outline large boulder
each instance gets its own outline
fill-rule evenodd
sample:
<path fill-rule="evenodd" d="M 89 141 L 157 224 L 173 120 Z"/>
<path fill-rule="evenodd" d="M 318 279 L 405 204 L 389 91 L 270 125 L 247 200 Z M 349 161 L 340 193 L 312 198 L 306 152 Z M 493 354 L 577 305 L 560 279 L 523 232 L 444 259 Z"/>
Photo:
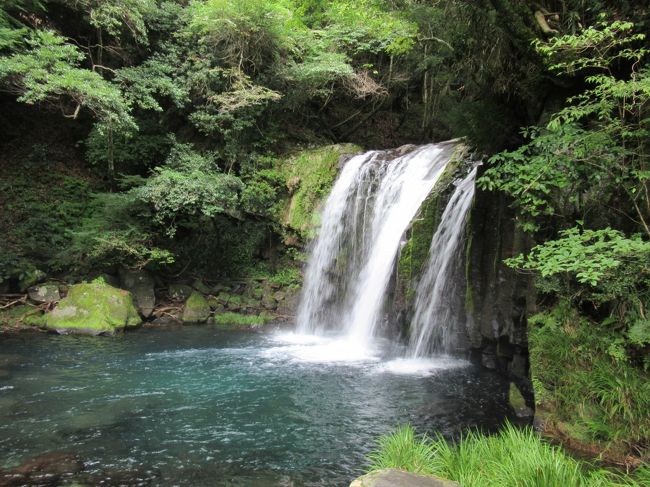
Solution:
<path fill-rule="evenodd" d="M 203 295 L 197 292 L 193 292 L 187 300 L 183 311 L 182 320 L 185 323 L 202 323 L 207 321 L 211 313 L 211 309 L 209 303 Z"/>
<path fill-rule="evenodd" d="M 59 333 L 64 334 L 72 333 L 79 334 L 98 335 L 102 334 L 111 335 L 117 331 L 130 326 L 135 326 L 141 323 L 141 319 L 135 306 L 131 294 L 127 291 L 115 288 L 107 284 L 101 278 L 88 283 L 77 284 L 70 287 L 67 297 L 61 300 L 56 308 L 46 315 L 46 327 Z"/>
<path fill-rule="evenodd" d="M 29 298 L 33 301 L 39 303 L 47 303 L 59 301 L 60 299 L 59 285 L 55 283 L 47 283 L 38 285 L 29 288 L 28 291 Z"/>
<path fill-rule="evenodd" d="M 121 269 L 119 274 L 120 276 L 121 287 L 129 291 L 133 296 L 136 307 L 142 316 L 147 317 L 151 316 L 155 306 L 154 280 L 149 273 L 143 270 Z"/>
<path fill-rule="evenodd" d="M 392 469 L 381 469 L 358 478 L 351 483 L 349 487 L 460 487 L 460 483 L 443 479 L 437 477 L 421 475 Z"/>

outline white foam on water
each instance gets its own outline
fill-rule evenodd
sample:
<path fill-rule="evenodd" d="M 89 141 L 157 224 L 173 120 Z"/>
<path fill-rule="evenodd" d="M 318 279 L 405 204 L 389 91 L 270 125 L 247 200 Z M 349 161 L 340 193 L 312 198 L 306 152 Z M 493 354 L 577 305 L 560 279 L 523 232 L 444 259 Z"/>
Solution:
<path fill-rule="evenodd" d="M 439 371 L 469 366 L 471 364 L 467 361 L 448 357 L 439 357 L 435 358 L 398 358 L 381 364 L 376 370 L 381 373 L 389 373 L 399 375 L 429 376 L 434 374 Z"/>
<path fill-rule="evenodd" d="M 270 359 L 287 359 L 298 362 L 310 363 L 337 364 L 341 363 L 362 365 L 379 361 L 380 357 L 377 347 L 371 346 L 362 346 L 359 342 L 340 337 L 332 338 L 314 335 L 295 333 L 281 333 L 273 336 L 272 341 L 282 345 L 273 347 L 263 351 L 263 356 Z"/>

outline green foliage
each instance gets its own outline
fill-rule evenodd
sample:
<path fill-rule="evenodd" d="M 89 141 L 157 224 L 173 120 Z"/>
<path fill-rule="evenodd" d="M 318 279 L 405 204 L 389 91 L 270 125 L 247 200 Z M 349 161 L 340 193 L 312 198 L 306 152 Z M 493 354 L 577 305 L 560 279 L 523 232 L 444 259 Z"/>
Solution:
<path fill-rule="evenodd" d="M 541 408 L 549 410 L 554 419 L 572 425 L 572 435 L 584 441 L 598 441 L 610 448 L 625 451 L 634 451 L 638 445 L 644 445 L 650 437 L 650 419 L 647 414 L 650 403 L 650 378 L 647 373 L 630 364 L 620 337 L 605 323 L 592 323 L 581 316 L 565 301 L 552 310 L 535 316 L 530 320 L 529 345 L 536 401 Z"/>
<path fill-rule="evenodd" d="M 647 50 L 633 46 L 644 36 L 632 33 L 632 23 L 616 22 L 595 28 L 591 27 L 576 35 L 564 36 L 546 44 L 538 43 L 537 50 L 553 62 L 549 69 L 570 74 L 587 69 L 601 69 L 599 73 L 586 76 L 587 89 L 568 100 L 568 105 L 556 114 L 545 128 L 532 127 L 523 131 L 530 142 L 513 151 L 500 153 L 491 159 L 492 166 L 478 182 L 484 189 L 503 191 L 512 197 L 522 217 L 524 230 L 533 231 L 540 229 L 540 215 L 553 216 L 561 219 L 580 218 L 604 208 L 610 212 L 612 207 L 636 220 L 649 236 L 648 222 L 650 203 L 647 190 L 647 111 L 650 100 L 650 72 L 643 65 Z M 631 68 L 624 77 L 615 76 L 613 63 L 622 61 L 632 62 Z"/>
<path fill-rule="evenodd" d="M 247 315 L 231 312 L 227 312 L 225 313 L 219 313 L 214 315 L 214 323 L 218 325 L 224 326 L 247 327 L 258 327 L 264 325 L 270 318 L 263 314 L 257 315 Z"/>
<path fill-rule="evenodd" d="M 377 470 L 391 468 L 422 474 L 433 474 L 432 464 L 434 463 L 436 452 L 429 440 L 425 437 L 421 439 L 417 438 L 414 428 L 409 425 L 399 426 L 393 434 L 380 436 L 376 451 L 369 456 L 370 464 L 370 470 Z"/>
<path fill-rule="evenodd" d="M 538 51 L 542 55 L 551 63 L 549 67 L 553 71 L 573 73 L 592 68 L 607 69 L 617 60 L 639 62 L 648 51 L 643 48 L 639 49 L 635 44 L 646 39 L 645 35 L 640 33 L 634 33 L 634 23 L 627 21 L 617 20 L 610 23 L 601 21 L 594 26 L 589 26 L 581 31 L 578 35 L 566 35 L 554 38 L 547 42 L 535 40 L 535 45 Z"/>
<path fill-rule="evenodd" d="M 31 33 L 25 40 L 25 46 L 13 55 L 3 58 L 0 64 L 0 82 L 5 90 L 17 95 L 19 101 L 32 104 L 45 102 L 60 106 L 65 116 L 76 117 L 81 106 L 89 109 L 101 122 L 101 130 L 134 130 L 135 124 L 129 112 L 129 107 L 118 88 L 105 80 L 96 72 L 77 67 L 85 57 L 77 47 L 66 42 L 65 38 L 51 31 L 39 30 Z"/>
<path fill-rule="evenodd" d="M 147 28 L 146 21 L 148 16 L 152 15 L 157 7 L 156 0 L 61 0 L 66 4 L 87 14 L 89 18 L 90 25 L 107 33 L 111 36 L 119 39 L 123 34 L 128 33 L 138 42 L 147 42 Z"/>
<path fill-rule="evenodd" d="M 122 68 L 116 72 L 114 82 L 120 84 L 127 102 L 132 106 L 136 106 L 143 110 L 150 110 L 158 112 L 163 111 L 158 98 L 167 97 L 180 107 L 186 101 L 188 96 L 184 86 L 177 83 L 172 77 L 175 70 L 166 60 L 160 57 L 152 57 L 140 65 Z"/>
<path fill-rule="evenodd" d="M 302 284 L 302 276 L 299 269 L 295 267 L 283 267 L 269 277 L 269 282 L 278 286 L 296 289 Z"/>
<path fill-rule="evenodd" d="M 241 203 L 243 210 L 253 215 L 266 216 L 272 216 L 277 209 L 275 206 L 278 202 L 277 189 L 266 181 L 262 180 L 253 180 L 247 182 L 241 196 Z"/>
<path fill-rule="evenodd" d="M 47 161 L 52 157 L 42 146 L 34 146 L 30 157 L 22 162 L 24 171 L 13 174 L 4 173 L 0 181 L 0 203 L 4 211 L 0 212 L 0 226 L 3 230 L 3 238 L 0 244 L 0 282 L 12 279 L 22 282 L 29 283 L 42 277 L 42 270 L 54 269 L 59 270 L 66 264 L 60 260 L 59 252 L 70 245 L 70 236 L 68 232 L 86 213 L 91 191 L 88 181 L 60 170 L 55 163 Z"/>
<path fill-rule="evenodd" d="M 157 246 L 156 231 L 145 223 L 150 218 L 146 208 L 127 193 L 95 193 L 90 209 L 86 216 L 76 223 L 68 233 L 71 237 L 71 241 L 58 256 L 67 267 L 82 275 L 88 274 L 99 269 L 106 269 L 116 265 L 122 265 L 134 268 L 170 264 L 174 262 L 174 256 L 170 251 Z"/>
<path fill-rule="evenodd" d="M 489 436 L 471 431 L 467 433 L 456 443 L 449 442 L 440 436 L 434 439 L 416 437 L 413 427 L 407 426 L 401 427 L 393 434 L 380 438 L 378 450 L 370 455 L 371 469 L 394 468 L 418 473 L 429 474 L 456 481 L 466 487 L 532 487 L 581 486 L 588 487 L 617 485 L 634 487 L 641 486 L 644 473 L 639 474 L 638 480 L 633 477 L 601 469 L 594 469 L 589 465 L 573 458 L 558 448 L 545 443 L 531 428 L 520 429 L 507 423 L 499 435 Z"/>
<path fill-rule="evenodd" d="M 131 191 L 134 196 L 152 207 L 155 221 L 167 227 L 167 234 L 174 235 L 179 219 L 200 215 L 211 217 L 224 213 L 236 216 L 240 192 L 245 188 L 239 178 L 220 172 L 213 155 L 197 153 L 188 145 L 177 145 L 172 150 L 164 165 L 154 169 L 153 174 L 143 185 Z"/>
<path fill-rule="evenodd" d="M 148 120 L 139 121 L 140 129 L 137 134 L 116 134 L 109 139 L 95 127 L 91 131 L 85 141 L 86 149 L 86 159 L 90 164 L 99 168 L 108 167 L 112 165 L 116 172 L 129 174 L 142 168 L 150 168 L 165 159 L 175 142 L 174 134 L 164 134 L 159 132 L 160 127 Z"/>
<path fill-rule="evenodd" d="M 567 425 L 568 435 L 629 453 L 647 443 L 650 431 L 646 411 L 648 407 L 649 331 L 647 309 L 650 302 L 650 245 L 648 181 L 648 109 L 650 101 L 650 80 L 644 34 L 636 33 L 632 22 L 616 21 L 589 26 L 574 34 L 557 36 L 546 42 L 537 41 L 534 45 L 552 73 L 571 79 L 581 76 L 582 88 L 553 116 L 545 127 L 530 127 L 523 132 L 528 142 L 517 149 L 497 154 L 479 184 L 485 189 L 502 191 L 511 197 L 524 230 L 535 233 L 545 241 L 526 254 L 506 261 L 512 267 L 535 273 L 537 288 L 545 295 L 559 303 L 555 309 L 531 319 L 530 350 L 536 399 L 556 420 Z"/>
<path fill-rule="evenodd" d="M 537 271 L 543 278 L 563 274 L 574 276 L 578 283 L 593 286 L 607 284 L 621 275 L 633 274 L 639 282 L 632 282 L 628 284 L 629 289 L 627 293 L 635 292 L 638 284 L 647 282 L 650 271 L 650 243 L 637 236 L 628 239 L 619 231 L 608 228 L 600 230 L 581 230 L 576 227 L 560 232 L 560 238 L 548 241 L 533 248 L 526 257 L 520 256 L 506 261 L 510 266 Z M 620 291 L 620 286 L 616 286 L 616 294 L 609 293 L 605 299 L 613 299 Z M 633 267 L 629 272 L 619 268 L 623 266 Z"/>

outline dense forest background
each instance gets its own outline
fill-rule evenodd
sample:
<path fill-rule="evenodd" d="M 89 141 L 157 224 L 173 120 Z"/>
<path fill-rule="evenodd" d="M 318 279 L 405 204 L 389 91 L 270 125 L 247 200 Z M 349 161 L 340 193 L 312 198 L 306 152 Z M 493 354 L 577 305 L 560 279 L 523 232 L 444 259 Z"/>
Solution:
<path fill-rule="evenodd" d="M 648 181 L 650 70 L 647 65 L 649 18 L 647 1 L 387 0 L 177 0 L 5 0 L 0 8 L 0 232 L 0 292 L 19 292 L 48 275 L 74 282 L 122 267 L 145 268 L 169 280 L 195 275 L 212 279 L 268 274 L 297 281 L 302 249 L 311 234 L 313 208 L 332 183 L 339 153 L 356 150 L 342 143 L 373 149 L 463 137 L 486 160 L 479 188 L 508 195 L 522 229 L 538 244 L 528 256 L 513 256 L 508 265 L 536 276 L 541 313 L 532 318 L 531 350 L 536 396 L 562 419 L 572 418 L 571 436 L 607 443 L 634 455 L 647 451 L 650 359 L 650 199 Z M 574 405 L 585 397 L 592 397 L 577 413 Z"/>

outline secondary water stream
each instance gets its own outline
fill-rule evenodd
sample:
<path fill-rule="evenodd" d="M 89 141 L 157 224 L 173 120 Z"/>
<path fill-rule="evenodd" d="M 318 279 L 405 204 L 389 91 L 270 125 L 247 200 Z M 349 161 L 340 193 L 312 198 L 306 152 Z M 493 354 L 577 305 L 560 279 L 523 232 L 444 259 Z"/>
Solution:
<path fill-rule="evenodd" d="M 443 213 L 430 245 L 428 261 L 425 265 L 425 270 L 418 284 L 414 306 L 414 316 L 411 322 L 410 333 L 409 354 L 414 357 L 423 357 L 436 353 L 452 353 L 457 351 L 459 336 L 464 330 L 457 310 L 464 304 L 458 301 L 458 296 L 462 290 L 458 288 L 458 263 L 462 261 L 461 251 L 466 224 L 467 215 L 471 207 L 475 190 L 476 168 L 474 168 L 456 187 Z"/>
<path fill-rule="evenodd" d="M 73 478 L 84 485 L 299 486 L 345 486 L 365 468 L 365 456 L 381 435 L 408 421 L 420 431 L 454 436 L 466 427 L 497 428 L 506 414 L 505 383 L 498 375 L 456 360 L 430 362 L 427 374 L 402 374 L 398 363 L 386 361 L 395 351 L 392 344 L 380 344 L 374 356 L 365 359 L 329 360 L 326 352 L 332 343 L 325 338 L 317 340 L 284 334 L 223 331 L 209 325 L 172 329 L 141 329 L 116 338 L 58 337 L 31 334 L 0 337 L 0 361 L 6 374 L 0 378 L 0 470 L 12 467 L 42 453 L 68 451 L 76 454 L 84 461 L 85 470 Z"/>

